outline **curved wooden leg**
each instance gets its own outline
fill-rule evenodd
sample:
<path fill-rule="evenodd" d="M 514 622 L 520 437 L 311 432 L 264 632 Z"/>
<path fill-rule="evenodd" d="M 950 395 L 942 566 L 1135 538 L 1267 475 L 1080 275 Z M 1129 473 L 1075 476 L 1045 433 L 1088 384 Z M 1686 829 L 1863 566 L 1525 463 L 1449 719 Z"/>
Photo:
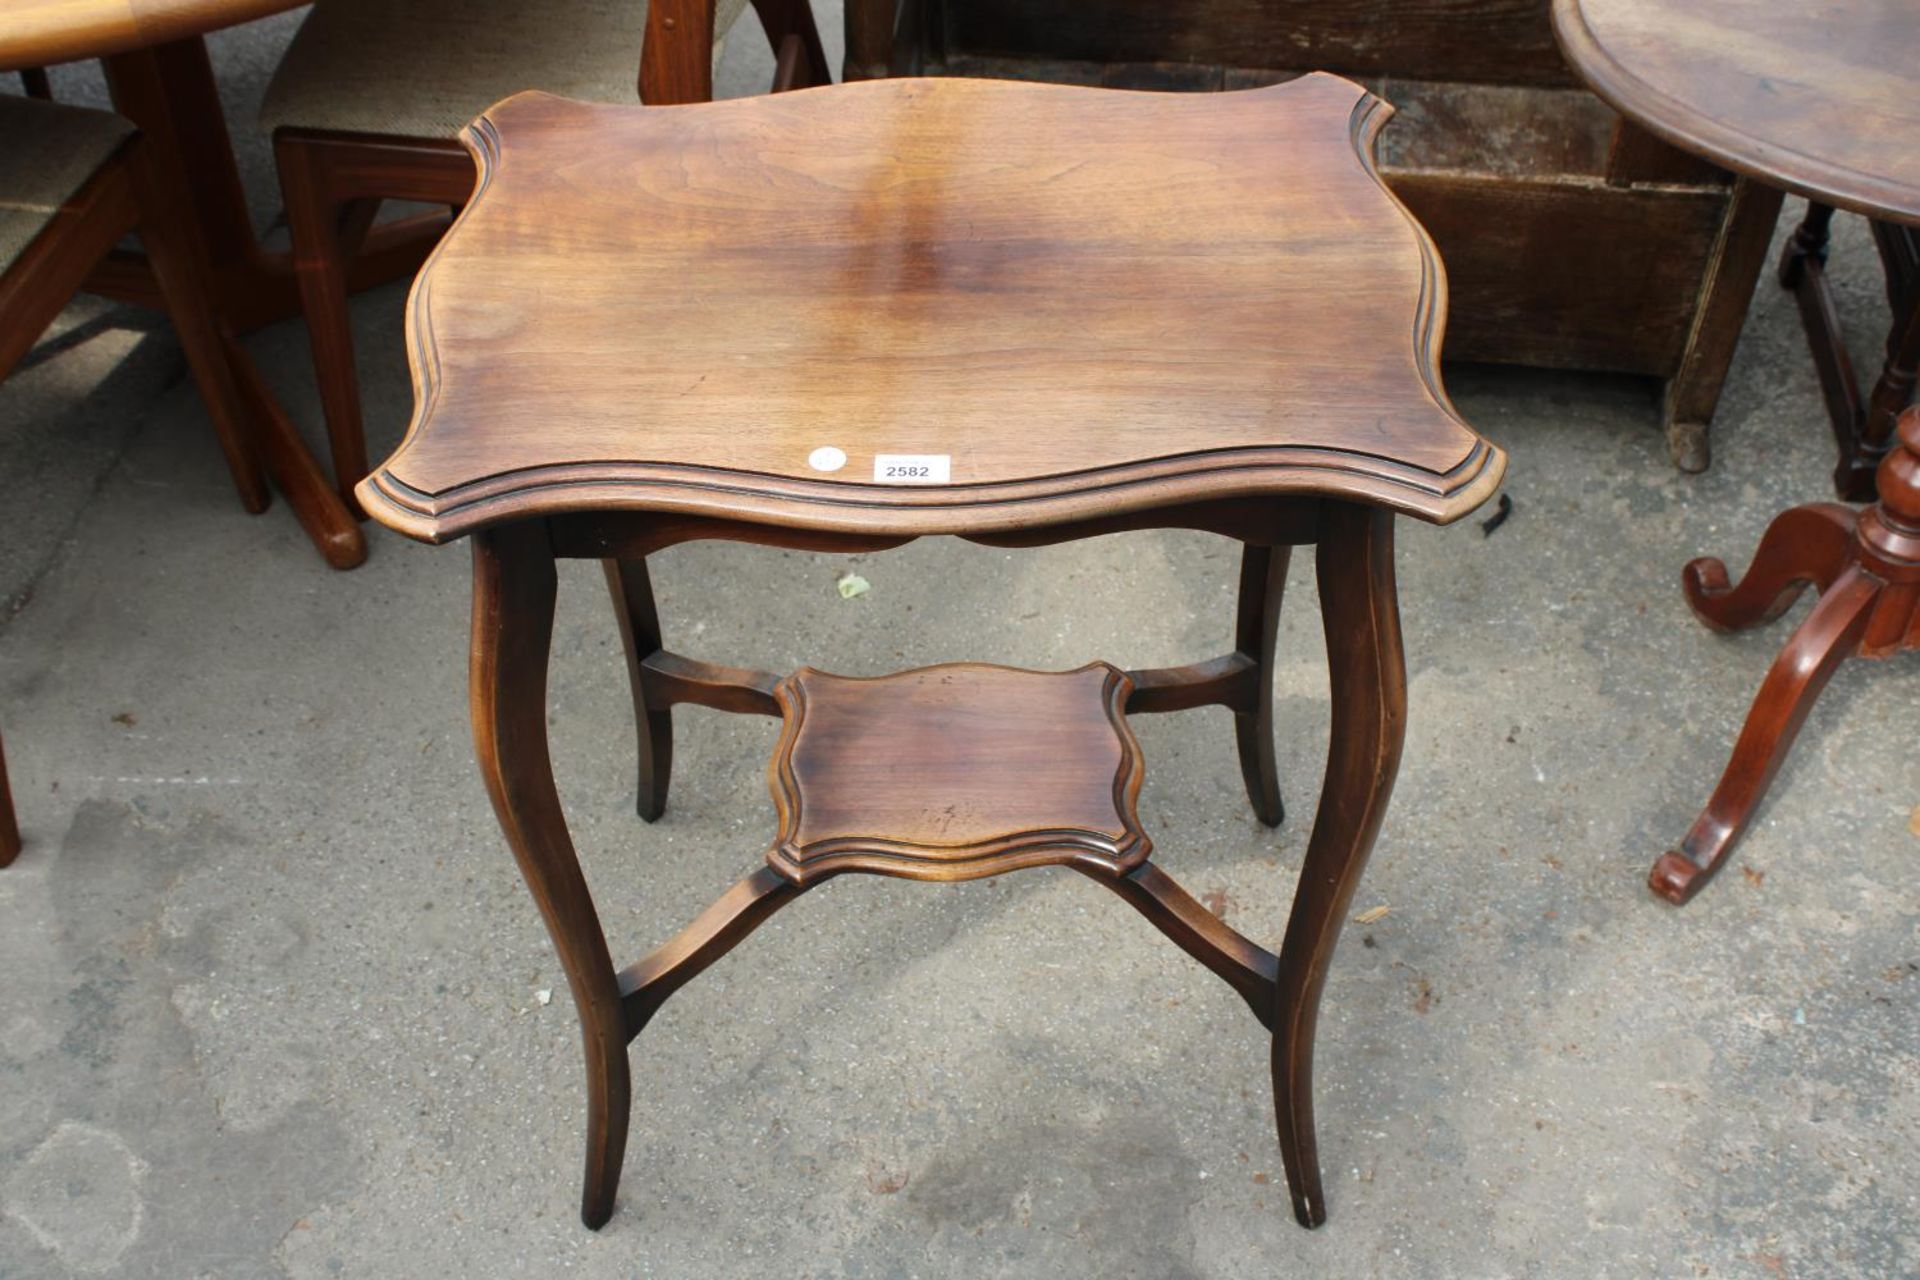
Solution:
<path fill-rule="evenodd" d="M 17 857 L 22 847 L 9 780 L 6 772 L 4 746 L 0 744 L 0 867 L 10 866 Z"/>
<path fill-rule="evenodd" d="M 195 244 L 179 227 L 184 198 L 174 199 L 144 147 L 135 152 L 135 187 L 141 207 L 140 235 L 164 303 L 187 358 L 188 367 L 212 423 L 243 508 L 258 515 L 271 501 L 265 473 L 256 451 L 234 375 L 210 309 L 204 264 L 199 260 Z"/>
<path fill-rule="evenodd" d="M 1730 585 L 1724 562 L 1711 556 L 1693 560 L 1683 568 L 1682 587 L 1690 607 L 1705 624 L 1718 631 L 1734 631 L 1771 621 L 1787 610 L 1809 584 L 1824 591 L 1852 561 L 1856 512 L 1838 503 L 1817 503 L 1792 508 L 1775 517 L 1764 534 L 1746 574 L 1737 586 Z"/>
<path fill-rule="evenodd" d="M 489 530 L 476 536 L 470 696 L 476 750 L 496 814 L 562 961 L 580 1018 L 586 1057 L 589 1111 L 582 1219 L 592 1229 L 604 1225 L 612 1211 L 628 1133 L 631 1088 L 620 990 L 593 902 L 573 848 L 552 774 L 547 741 L 546 681 L 556 589 L 556 571 L 544 523 L 531 522 Z"/>
<path fill-rule="evenodd" d="M 1256 815 L 1268 827 L 1277 826 L 1285 819 L 1277 772 L 1273 719 L 1273 673 L 1279 616 L 1291 551 L 1291 546 L 1270 547 L 1247 545 L 1243 550 L 1236 629 L 1236 649 L 1255 663 L 1254 709 L 1234 712 L 1236 744 L 1245 788 Z"/>
<path fill-rule="evenodd" d="M 651 823 L 664 814 L 671 774 L 673 747 L 672 713 L 667 706 L 655 708 L 649 705 L 647 676 L 642 664 L 646 659 L 663 648 L 660 622 L 645 561 L 606 559 L 602 563 L 615 611 L 626 659 L 635 717 L 638 756 L 636 809 L 640 817 Z"/>
<path fill-rule="evenodd" d="M 1319 1000 L 1341 924 L 1380 827 L 1398 768 L 1406 717 L 1406 682 L 1394 577 L 1392 514 L 1381 509 L 1329 503 L 1317 552 L 1317 572 L 1330 669 L 1331 733 L 1325 781 L 1279 959 L 1277 1007 L 1272 1046 L 1272 1068 L 1278 1135 L 1297 1220 L 1312 1228 L 1326 1219 L 1313 1120 L 1312 1057 Z"/>
<path fill-rule="evenodd" d="M 1787 642 L 1770 669 L 1751 708 L 1722 779 L 1679 849 L 1662 854 L 1649 873 L 1650 888 L 1676 905 L 1686 903 L 1720 868 L 1745 830 L 1811 708 L 1835 670 L 1858 649 L 1883 583 L 1857 568 L 1850 568 L 1832 585 Z"/>
<path fill-rule="evenodd" d="M 353 488 L 369 473 L 353 344 L 345 253 L 339 224 L 349 205 L 329 195 L 324 164 L 297 136 L 276 134 L 275 148 L 295 268 L 331 450 L 335 487 L 350 512 L 362 516 Z"/>

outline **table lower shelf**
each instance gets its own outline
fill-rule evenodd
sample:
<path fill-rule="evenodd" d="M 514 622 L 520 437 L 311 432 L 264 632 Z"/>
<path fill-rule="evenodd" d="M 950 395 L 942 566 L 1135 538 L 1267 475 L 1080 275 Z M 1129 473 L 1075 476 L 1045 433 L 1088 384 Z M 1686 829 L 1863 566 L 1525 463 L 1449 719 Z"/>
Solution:
<path fill-rule="evenodd" d="M 734 947 L 784 903 L 833 876 L 853 872 L 935 881 L 974 879 L 1035 866 L 1066 865 L 1112 888 L 1178 944 L 1235 988 L 1269 1029 L 1276 1005 L 1277 957 L 1234 931 L 1147 859 L 1152 847 L 1136 812 L 1145 763 L 1125 715 L 1140 678 L 1100 661 L 1066 672 L 1037 672 L 984 664 L 946 664 L 871 678 L 842 677 L 807 668 L 771 684 L 770 696 L 784 723 L 769 774 L 779 820 L 765 868 L 743 880 L 672 940 L 619 975 L 628 1036 L 638 1035 L 669 994 Z M 1230 656 L 1181 682 L 1146 672 L 1148 692 L 1213 683 L 1216 692 L 1230 685 L 1214 667 L 1238 671 Z M 733 672 L 729 681 L 710 677 L 703 686 L 711 695 L 724 686 L 764 688 L 771 678 Z M 649 658 L 644 669 L 687 672 L 691 663 L 662 653 Z"/>

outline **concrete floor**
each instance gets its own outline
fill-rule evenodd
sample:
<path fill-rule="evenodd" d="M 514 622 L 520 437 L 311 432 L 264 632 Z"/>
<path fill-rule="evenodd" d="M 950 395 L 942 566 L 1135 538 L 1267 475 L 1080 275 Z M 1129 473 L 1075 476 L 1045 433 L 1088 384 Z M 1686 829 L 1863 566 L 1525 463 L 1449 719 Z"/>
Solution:
<path fill-rule="evenodd" d="M 1412 723 L 1396 798 L 1357 904 L 1390 913 L 1348 931 L 1325 993 L 1317 1098 L 1331 1219 L 1312 1234 L 1292 1223 L 1272 1133 L 1265 1039 L 1237 999 L 1109 895 L 1063 871 L 943 888 L 866 878 L 836 883 L 784 914 L 674 1000 L 636 1046 L 634 1134 L 619 1211 L 598 1235 L 576 1220 L 582 1092 L 575 1022 L 558 965 L 494 825 L 467 743 L 464 679 L 467 554 L 375 534 L 371 562 L 345 576 L 321 567 L 282 504 L 251 520 L 238 510 L 169 336 L 111 327 L 139 317 L 85 303 L 62 324 L 110 323 L 0 389 L 1 590 L 16 609 L 0 631 L 0 702 L 28 848 L 0 887 L 0 1277 L 547 1276 L 705 1277 L 1904 1276 L 1920 1275 L 1920 841 L 1907 828 L 1920 788 L 1909 752 L 1920 667 L 1905 661 L 1850 666 L 1815 712 L 1736 868 L 1681 914 L 1643 890 L 1646 864 L 1691 822 L 1786 626 L 1720 638 L 1693 622 L 1676 589 L 1679 565 L 1702 551 L 1744 560 L 1773 511 L 1826 495 L 1831 445 L 1790 304 L 1763 286 L 1719 417 L 1715 469 L 1691 479 L 1669 469 L 1646 388 L 1619 379 L 1459 371 L 1452 383 L 1465 414 L 1512 453 L 1513 518 L 1498 533 L 1404 527 L 1401 565 Z M 1142 666 L 1214 654 L 1229 636 L 1233 554 L 1205 536 L 1162 533 L 1014 554 L 939 541 L 858 558 L 694 545 L 662 555 L 656 577 L 676 648 L 780 671 L 809 660 L 854 674 L 967 657 L 1057 669 L 1098 656 Z M 556 766 L 618 956 L 651 947 L 757 862 L 772 816 L 761 774 L 773 723 L 684 711 L 671 814 L 653 829 L 632 818 L 631 737 L 615 631 L 590 569 L 566 573 L 553 682 Z M 1325 739 L 1324 663 L 1310 576 L 1296 565 L 1278 686 L 1288 824 L 1271 835 L 1248 815 L 1221 712 L 1143 719 L 1146 817 L 1165 865 L 1255 938 L 1277 940 L 1313 807 Z M 395 439 L 408 403 L 395 287 L 356 302 L 375 449 Z M 244 124 L 289 24 L 222 37 L 215 51 Z M 1834 261 L 1866 368 L 1880 317 L 1870 247 L 1850 223 Z M 318 423 L 301 329 L 283 324 L 252 345 L 300 418 Z M 274 206 L 262 148 L 241 130 L 264 222 Z M 761 73 L 743 33 L 725 83 L 746 92 Z M 873 592 L 843 602 L 834 579 L 854 567 Z"/>

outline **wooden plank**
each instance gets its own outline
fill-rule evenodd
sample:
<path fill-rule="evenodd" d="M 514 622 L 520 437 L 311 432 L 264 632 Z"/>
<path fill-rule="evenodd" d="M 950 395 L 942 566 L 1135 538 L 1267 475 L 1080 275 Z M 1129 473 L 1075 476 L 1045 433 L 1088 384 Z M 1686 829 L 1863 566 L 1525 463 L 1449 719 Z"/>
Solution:
<path fill-rule="evenodd" d="M 1671 376 L 1677 370 L 1690 328 L 1705 264 L 1719 233 L 1726 197 L 1716 190 L 1613 189 L 1598 181 L 1583 183 L 1464 174 L 1387 172 L 1388 182 L 1435 239 L 1449 276 L 1450 318 L 1444 358 Z"/>
<path fill-rule="evenodd" d="M 1179 62 L 1248 67 L 1308 66 L 1353 75 L 1397 74 L 1416 78 L 1564 86 L 1576 83 L 1562 61 L 1551 33 L 1545 0 L 1186 0 L 947 0 L 945 32 L 950 53 L 1015 53 L 1039 58 L 1132 63 Z"/>

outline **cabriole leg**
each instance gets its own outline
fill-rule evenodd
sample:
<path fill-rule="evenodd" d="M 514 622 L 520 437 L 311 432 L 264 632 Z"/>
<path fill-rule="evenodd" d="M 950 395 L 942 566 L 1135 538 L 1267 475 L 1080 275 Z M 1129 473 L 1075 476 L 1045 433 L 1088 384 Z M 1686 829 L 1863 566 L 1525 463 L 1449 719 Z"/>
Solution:
<path fill-rule="evenodd" d="M 1248 546 L 1243 550 L 1236 629 L 1236 650 L 1254 661 L 1256 669 L 1253 710 L 1234 712 L 1236 742 L 1244 785 L 1256 815 L 1266 826 L 1278 826 L 1285 818 L 1276 763 L 1273 717 L 1273 677 L 1279 616 L 1292 547 Z"/>
<path fill-rule="evenodd" d="M 646 659 L 663 648 L 660 624 L 648 570 L 644 560 L 605 559 L 602 563 L 615 611 L 627 665 L 636 725 L 637 747 L 637 813 L 649 823 L 658 820 L 664 812 L 671 774 L 673 745 L 672 715 L 668 706 L 649 706 L 647 674 L 643 665 Z"/>
<path fill-rule="evenodd" d="M 1393 563 L 1392 513 L 1348 504 L 1329 504 L 1317 553 L 1317 572 L 1330 672 L 1331 732 L 1325 781 L 1279 959 L 1277 1005 L 1272 1046 L 1272 1071 L 1279 1140 L 1297 1220 L 1312 1228 L 1326 1219 L 1313 1122 L 1312 1057 L 1319 999 L 1343 919 L 1382 822 L 1397 771 L 1404 734 L 1406 686 Z"/>
<path fill-rule="evenodd" d="M 532 522 L 486 531 L 476 536 L 470 699 L 477 756 L 499 821 L 543 917 L 567 975 L 582 1027 L 590 1102 L 582 1221 L 596 1230 L 612 1213 L 629 1124 L 630 1082 L 620 990 L 597 915 L 571 841 L 553 778 L 547 740 L 546 685 L 557 577 L 544 523 Z"/>

